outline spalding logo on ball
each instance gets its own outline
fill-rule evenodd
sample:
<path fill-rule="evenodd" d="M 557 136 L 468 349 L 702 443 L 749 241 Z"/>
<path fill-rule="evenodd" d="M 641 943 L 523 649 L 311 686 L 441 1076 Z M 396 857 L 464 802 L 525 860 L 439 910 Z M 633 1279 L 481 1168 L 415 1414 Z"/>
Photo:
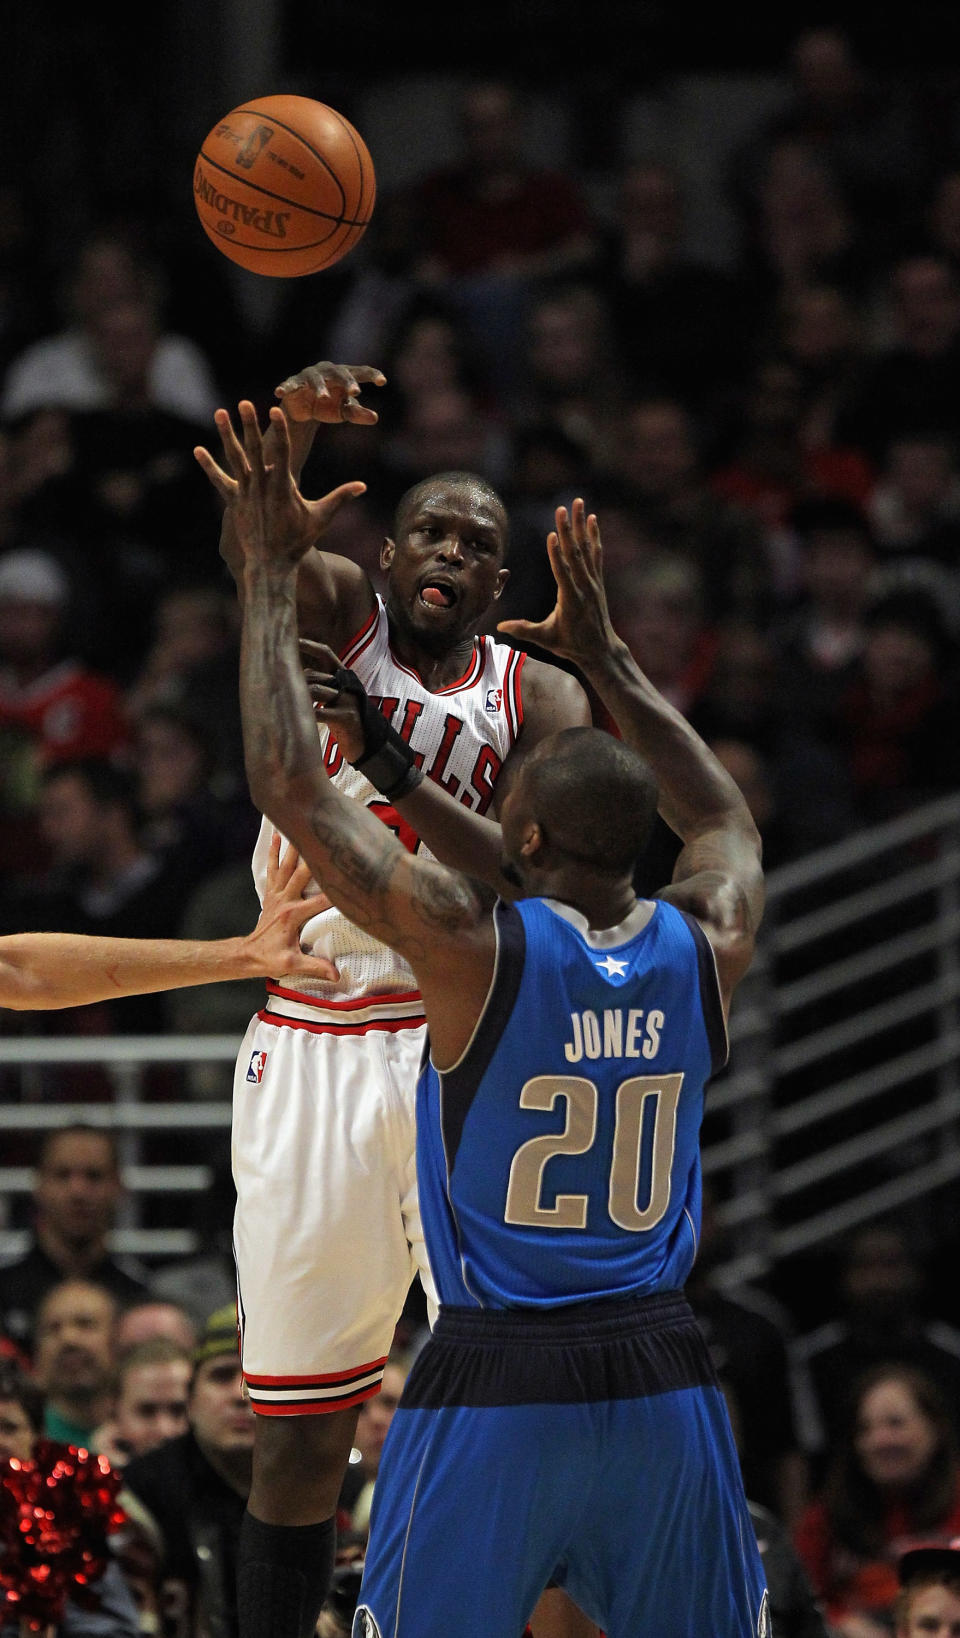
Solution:
<path fill-rule="evenodd" d="M 325 104 L 296 95 L 274 95 L 251 100 L 229 113 L 213 127 L 198 153 L 194 174 L 194 200 L 200 221 L 209 238 L 226 257 L 250 271 L 274 277 L 299 277 L 332 266 L 355 246 L 371 221 L 376 189 L 374 168 L 364 140 L 346 118 Z"/>

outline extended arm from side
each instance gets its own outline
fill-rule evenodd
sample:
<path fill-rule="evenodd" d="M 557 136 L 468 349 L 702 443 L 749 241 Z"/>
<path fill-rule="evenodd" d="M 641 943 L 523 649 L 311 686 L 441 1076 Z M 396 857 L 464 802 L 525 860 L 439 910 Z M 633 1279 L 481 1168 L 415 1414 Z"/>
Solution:
<path fill-rule="evenodd" d="M 216 940 L 143 939 L 60 933 L 23 933 L 0 938 L 0 1007 L 28 1010 L 53 1010 L 134 995 L 253 977 L 267 978 L 294 972 L 320 979 L 336 980 L 338 970 L 327 960 L 303 955 L 299 945 L 299 931 L 313 912 L 311 901 L 302 897 L 311 873 L 291 849 L 281 862 L 278 837 L 272 848 L 262 912 L 255 928 L 245 936 Z"/>

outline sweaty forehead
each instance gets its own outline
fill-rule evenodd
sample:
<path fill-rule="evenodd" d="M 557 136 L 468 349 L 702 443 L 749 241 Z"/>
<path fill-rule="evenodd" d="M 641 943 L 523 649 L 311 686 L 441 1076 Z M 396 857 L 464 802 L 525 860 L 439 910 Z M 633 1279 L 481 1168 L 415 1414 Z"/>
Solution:
<path fill-rule="evenodd" d="M 467 482 L 439 482 L 435 484 L 425 485 L 405 502 L 401 519 L 403 530 L 409 530 L 416 520 L 429 518 L 438 521 L 465 521 L 489 531 L 505 542 L 507 533 L 507 519 L 505 509 L 498 499 L 479 484 Z"/>

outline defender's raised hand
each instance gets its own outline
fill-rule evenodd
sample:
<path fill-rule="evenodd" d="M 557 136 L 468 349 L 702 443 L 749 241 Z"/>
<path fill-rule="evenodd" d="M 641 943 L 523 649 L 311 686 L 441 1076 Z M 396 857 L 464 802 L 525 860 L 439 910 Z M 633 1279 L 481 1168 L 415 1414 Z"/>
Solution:
<path fill-rule="evenodd" d="M 228 471 L 221 467 L 204 446 L 194 449 L 195 458 L 231 512 L 238 544 L 244 556 L 255 555 L 262 560 L 297 561 L 318 541 L 343 503 L 364 493 L 367 485 L 360 481 L 344 483 L 316 501 L 303 498 L 291 471 L 289 434 L 283 412 L 276 405 L 268 412 L 275 446 L 269 461 L 253 403 L 243 399 L 238 406 L 243 442 L 238 437 L 228 412 L 220 408 L 214 417 Z"/>
<path fill-rule="evenodd" d="M 583 500 L 577 497 L 569 511 L 561 506 L 556 509 L 556 530 L 547 537 L 547 551 L 557 587 L 557 602 L 550 614 L 540 623 L 517 619 L 499 622 L 497 630 L 524 642 L 531 642 L 586 669 L 590 663 L 619 642 L 610 619 L 602 573 L 602 551 L 599 527 L 595 513 L 587 514 Z"/>
<path fill-rule="evenodd" d="M 377 411 L 359 401 L 362 387 L 366 385 L 384 386 L 387 379 L 379 369 L 369 366 L 344 366 L 322 361 L 287 378 L 275 390 L 275 395 L 281 402 L 284 414 L 296 423 L 332 423 L 343 422 L 356 425 L 371 425 L 378 421 Z"/>

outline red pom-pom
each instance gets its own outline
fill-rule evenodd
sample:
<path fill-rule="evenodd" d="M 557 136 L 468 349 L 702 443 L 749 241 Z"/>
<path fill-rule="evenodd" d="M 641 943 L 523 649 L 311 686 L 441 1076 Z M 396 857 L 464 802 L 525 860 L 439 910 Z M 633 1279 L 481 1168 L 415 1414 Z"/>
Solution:
<path fill-rule="evenodd" d="M 122 1480 L 104 1457 L 79 1448 L 42 1440 L 37 1443 L 32 1461 L 23 1462 L 14 1457 L 0 1465 L 0 1593 L 7 1608 L 30 1631 L 39 1632 L 60 1622 L 68 1596 L 88 1606 L 98 1601 L 90 1586 L 102 1577 L 109 1558 L 108 1535 L 127 1521 L 116 1500 Z"/>

